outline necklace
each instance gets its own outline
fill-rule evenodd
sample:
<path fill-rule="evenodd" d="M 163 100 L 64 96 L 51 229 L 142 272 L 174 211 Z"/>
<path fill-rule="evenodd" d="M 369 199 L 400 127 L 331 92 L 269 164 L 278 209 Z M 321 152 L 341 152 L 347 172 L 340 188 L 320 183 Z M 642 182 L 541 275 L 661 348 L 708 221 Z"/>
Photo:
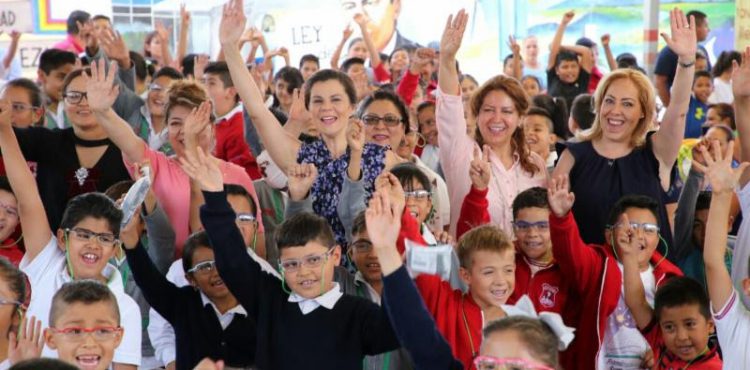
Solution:
<path fill-rule="evenodd" d="M 107 145 L 111 144 L 111 141 L 107 138 L 95 140 L 86 140 L 79 137 L 75 135 L 73 135 L 75 143 L 77 146 L 86 147 L 98 147 Z"/>

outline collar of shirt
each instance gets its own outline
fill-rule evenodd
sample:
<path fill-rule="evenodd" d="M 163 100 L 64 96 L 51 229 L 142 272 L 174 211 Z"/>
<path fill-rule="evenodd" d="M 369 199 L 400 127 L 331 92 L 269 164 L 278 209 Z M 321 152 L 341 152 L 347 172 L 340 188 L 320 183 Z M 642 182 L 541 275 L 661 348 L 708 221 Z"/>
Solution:
<path fill-rule="evenodd" d="M 204 307 L 210 305 L 213 309 L 222 326 L 223 329 L 226 329 L 234 318 L 235 314 L 239 314 L 247 317 L 248 315 L 245 309 L 239 304 L 229 310 L 223 314 L 219 311 L 215 304 L 202 292 L 200 292 L 202 303 Z"/>
<path fill-rule="evenodd" d="M 365 279 L 361 272 L 357 271 L 354 276 L 355 280 L 355 284 L 360 286 L 364 286 L 369 294 L 369 297 L 372 301 L 381 306 L 381 296 L 374 289 Z M 364 298 L 368 298 L 368 297 L 361 297 Z"/>
<path fill-rule="evenodd" d="M 124 284 L 121 276 L 118 269 L 110 263 L 107 264 L 102 271 L 102 275 L 106 280 L 106 284 L 114 294 L 124 293 Z M 66 262 L 65 268 L 60 275 L 61 280 L 65 283 L 73 281 L 70 275 L 70 268 Z"/>
<path fill-rule="evenodd" d="M 343 294 L 338 283 L 334 281 L 333 288 L 327 292 L 317 297 L 311 299 L 309 298 L 305 298 L 293 292 L 289 297 L 287 301 L 297 303 L 305 316 L 319 307 L 322 306 L 328 309 L 332 309 L 337 302 L 343 295 Z"/>
<path fill-rule="evenodd" d="M 224 115 L 216 119 L 216 124 L 220 124 L 226 120 L 228 120 L 236 114 L 238 113 L 242 113 L 243 112 L 243 108 L 242 104 L 237 104 L 231 111 Z"/>

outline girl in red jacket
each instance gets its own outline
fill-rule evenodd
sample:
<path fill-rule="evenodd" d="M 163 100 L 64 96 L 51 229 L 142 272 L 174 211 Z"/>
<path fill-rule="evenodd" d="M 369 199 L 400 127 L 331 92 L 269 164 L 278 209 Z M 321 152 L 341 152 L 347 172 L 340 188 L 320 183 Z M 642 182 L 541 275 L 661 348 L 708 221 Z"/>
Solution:
<path fill-rule="evenodd" d="M 656 288 L 669 277 L 682 275 L 681 271 L 655 251 L 660 239 L 658 220 L 658 203 L 649 197 L 628 195 L 620 199 L 610 212 L 607 222 L 609 226 L 604 232 L 607 245 L 586 245 L 581 239 L 575 220 L 570 212 L 575 198 L 574 194 L 568 191 L 568 176 L 561 176 L 551 181 L 548 193 L 549 203 L 551 211 L 550 224 L 554 254 L 563 274 L 570 280 L 581 301 L 580 321 L 576 333 L 580 347 L 578 354 L 579 369 L 639 368 L 643 366 L 644 359 L 651 356 L 648 343 L 638 329 L 635 321 L 624 300 L 623 267 L 619 260 L 624 251 L 616 235 L 628 226 L 635 230 L 637 263 L 647 299 L 652 303 Z M 623 222 L 623 215 L 627 215 L 627 222 Z"/>

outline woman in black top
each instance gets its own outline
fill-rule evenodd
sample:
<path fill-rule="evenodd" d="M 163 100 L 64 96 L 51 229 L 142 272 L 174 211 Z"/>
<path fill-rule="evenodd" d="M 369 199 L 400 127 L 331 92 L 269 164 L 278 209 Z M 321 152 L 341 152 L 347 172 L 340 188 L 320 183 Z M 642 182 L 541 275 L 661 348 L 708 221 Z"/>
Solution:
<path fill-rule="evenodd" d="M 71 72 L 66 78 L 63 84 L 63 92 L 65 113 L 71 124 L 70 128 L 50 130 L 42 127 L 32 127 L 25 129 L 17 129 L 16 134 L 24 156 L 29 161 L 38 163 L 36 178 L 42 200 L 46 208 L 50 226 L 55 230 L 58 226 L 67 201 L 78 194 L 94 191 L 104 192 L 108 187 L 120 181 L 130 179 L 123 162 L 120 150 L 108 139 L 105 132 L 96 121 L 88 103 L 83 72 L 90 73 L 87 68 Z M 120 90 L 121 102 L 128 100 L 131 104 L 136 101 L 131 92 L 121 85 Z"/>

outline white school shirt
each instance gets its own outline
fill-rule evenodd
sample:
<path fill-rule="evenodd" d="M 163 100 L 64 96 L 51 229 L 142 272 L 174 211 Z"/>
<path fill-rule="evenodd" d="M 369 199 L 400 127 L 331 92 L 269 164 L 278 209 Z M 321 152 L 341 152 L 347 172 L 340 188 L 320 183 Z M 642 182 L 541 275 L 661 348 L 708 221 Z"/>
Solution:
<path fill-rule="evenodd" d="M 305 298 L 293 292 L 291 293 L 287 301 L 299 303 L 298 304 L 303 315 L 307 315 L 322 306 L 330 310 L 334 307 L 337 302 L 343 295 L 343 294 L 338 283 L 334 281 L 332 289 L 317 297 L 313 298 Z"/>
<path fill-rule="evenodd" d="M 713 305 L 711 305 L 711 312 L 713 316 L 719 342 L 723 355 L 723 370 L 745 370 L 750 369 L 750 352 L 747 351 L 750 346 L 750 311 L 741 304 L 738 291 L 733 288 L 733 293 L 727 301 L 722 309 L 717 312 L 713 312 Z"/>
<path fill-rule="evenodd" d="M 67 269 L 67 265 L 65 253 L 58 246 L 56 238 L 51 237 L 49 242 L 33 260 L 29 260 L 28 255 L 24 256 L 19 266 L 22 271 L 28 276 L 31 286 L 32 294 L 31 301 L 27 313 L 27 317 L 36 316 L 37 320 L 41 321 L 44 328 L 49 327 L 49 315 L 53 296 L 63 284 L 72 281 Z M 112 264 L 107 264 L 102 274 L 109 279 L 107 285 L 117 299 L 120 315 L 120 325 L 124 330 L 123 338 L 113 357 L 113 363 L 127 364 L 141 366 L 141 318 L 139 308 L 133 299 L 125 293 L 121 276 L 116 268 Z M 48 357 L 57 358 L 57 352 L 45 346 L 41 357 Z"/>

